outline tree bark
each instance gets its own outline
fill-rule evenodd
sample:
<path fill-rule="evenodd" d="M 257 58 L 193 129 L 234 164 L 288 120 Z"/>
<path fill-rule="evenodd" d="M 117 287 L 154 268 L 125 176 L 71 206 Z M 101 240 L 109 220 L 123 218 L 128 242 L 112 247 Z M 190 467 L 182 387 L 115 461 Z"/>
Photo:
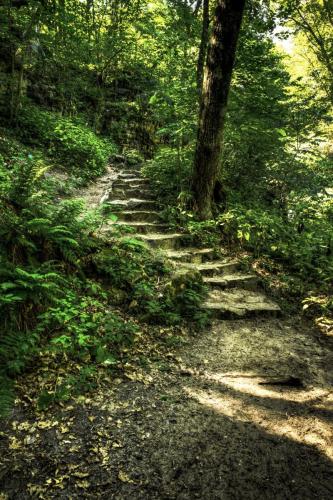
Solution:
<path fill-rule="evenodd" d="M 245 0 L 217 0 L 214 18 L 213 32 L 209 43 L 199 118 L 199 123 L 192 184 L 194 208 L 199 218 L 204 220 L 212 217 L 213 195 L 219 168 L 224 124 L 228 98 L 237 45 L 245 4 Z"/>
<path fill-rule="evenodd" d="M 197 87 L 199 98 L 201 100 L 202 86 L 204 69 L 208 43 L 209 33 L 209 0 L 203 0 L 203 11 L 202 28 L 200 45 L 198 58 L 197 65 Z"/>
<path fill-rule="evenodd" d="M 197 0 L 195 7 L 193 12 L 195 16 L 197 15 L 201 7 L 202 1 L 203 0 Z"/>

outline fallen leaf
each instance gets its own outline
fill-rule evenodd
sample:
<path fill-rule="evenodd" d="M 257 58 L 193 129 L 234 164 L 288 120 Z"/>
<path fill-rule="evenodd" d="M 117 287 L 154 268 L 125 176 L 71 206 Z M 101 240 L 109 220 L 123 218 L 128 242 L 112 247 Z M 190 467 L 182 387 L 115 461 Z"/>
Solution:
<path fill-rule="evenodd" d="M 30 430 L 31 426 L 31 423 L 27 422 L 23 422 L 17 426 L 17 429 L 21 431 L 26 430 Z"/>
<path fill-rule="evenodd" d="M 36 498 L 38 494 L 38 498 L 45 498 L 45 497 L 41 495 L 46 491 L 45 487 L 42 487 L 42 486 L 30 483 L 28 483 L 27 488 L 29 493 L 32 495 L 34 494 L 35 499 Z M 2 498 L 0 495 L 0 499 L 3 500 L 8 497 L 6 497 Z"/>
<path fill-rule="evenodd" d="M 80 488 L 85 489 L 89 487 L 90 487 L 90 485 L 89 481 L 83 480 L 85 481 L 80 481 L 76 482 L 76 485 Z"/>
<path fill-rule="evenodd" d="M 50 421 L 40 421 L 37 423 L 37 427 L 40 429 L 48 429 L 52 427 L 57 424 Z"/>
<path fill-rule="evenodd" d="M 18 441 L 17 438 L 13 437 L 10 438 L 11 441 L 9 445 L 9 448 L 12 449 L 18 449 L 22 447 L 22 442 Z"/>
<path fill-rule="evenodd" d="M 119 471 L 118 475 L 118 479 L 123 482 L 128 483 L 134 483 L 134 481 L 130 479 L 130 478 L 125 472 L 121 471 Z"/>
<path fill-rule="evenodd" d="M 70 428 L 64 425 L 61 425 L 60 428 L 59 427 L 61 433 L 63 434 L 69 432 L 70 429 L 68 429 Z"/>
<path fill-rule="evenodd" d="M 29 435 L 24 438 L 24 443 L 27 445 L 33 444 L 36 441 L 37 437 L 38 436 L 33 436 Z"/>
<path fill-rule="evenodd" d="M 123 445 L 117 442 L 115 442 L 112 444 L 112 448 L 122 448 L 123 446 Z"/>
<path fill-rule="evenodd" d="M 79 478 L 84 478 L 89 476 L 91 474 L 88 472 L 84 472 L 76 471 L 78 472 L 74 472 L 72 475 Z"/>
<path fill-rule="evenodd" d="M 68 468 L 69 471 L 71 471 L 76 469 L 81 465 L 77 464 L 68 464 L 67 468 Z"/>
<path fill-rule="evenodd" d="M 76 445 L 72 446 L 69 450 L 71 452 L 76 452 L 80 450 L 80 447 Z"/>

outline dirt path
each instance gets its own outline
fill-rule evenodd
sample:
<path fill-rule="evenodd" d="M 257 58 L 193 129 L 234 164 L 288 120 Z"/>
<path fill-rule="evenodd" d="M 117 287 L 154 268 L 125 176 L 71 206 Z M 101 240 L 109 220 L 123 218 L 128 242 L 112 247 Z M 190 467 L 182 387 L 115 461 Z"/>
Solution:
<path fill-rule="evenodd" d="M 3 457 L 2 489 L 10 499 L 42 498 L 169 499 L 331 499 L 333 495 L 333 428 L 332 353 L 313 332 L 300 323 L 292 326 L 286 320 L 217 321 L 210 330 L 191 338 L 187 344 L 164 359 L 153 360 L 145 370 L 139 370 L 133 380 L 119 379 L 112 385 L 73 405 L 66 406 L 38 419 L 18 409 L 11 423 L 16 437 L 9 436 L 9 449 Z M 261 385 L 260 382 L 283 382 L 291 376 L 299 378 L 305 386 L 296 388 L 283 385 Z"/>
<path fill-rule="evenodd" d="M 89 396 L 36 416 L 26 400 L 20 402 L 1 434 L 0 499 L 62 499 L 97 498 L 122 500 L 175 499 L 254 499 L 328 499 L 333 499 L 333 347 L 298 317 L 287 319 L 263 318 L 217 321 L 207 330 L 198 334 L 189 334 L 186 344 L 161 356 L 156 355 L 135 367 L 124 377 L 111 380 L 110 385 L 104 384 Z M 94 199 L 100 199 L 100 191 L 106 183 L 101 179 L 98 189 L 91 187 Z"/>
<path fill-rule="evenodd" d="M 333 494 L 333 407 L 332 372 L 327 373 L 327 367 L 332 365 L 332 357 L 311 333 L 276 320 L 229 322 L 218 323 L 179 352 L 180 364 L 170 366 L 167 374 L 154 374 L 154 382 L 142 390 L 138 384 L 123 384 L 115 394 L 120 401 L 130 402 L 128 409 L 116 411 L 114 417 L 125 422 L 121 434 L 124 447 L 118 453 L 118 459 L 134 483 L 121 485 L 113 498 L 244 499 L 272 498 L 329 499 Z M 281 385 L 260 385 L 260 380 L 285 379 L 291 375 L 300 377 L 306 387 L 295 389 Z"/>

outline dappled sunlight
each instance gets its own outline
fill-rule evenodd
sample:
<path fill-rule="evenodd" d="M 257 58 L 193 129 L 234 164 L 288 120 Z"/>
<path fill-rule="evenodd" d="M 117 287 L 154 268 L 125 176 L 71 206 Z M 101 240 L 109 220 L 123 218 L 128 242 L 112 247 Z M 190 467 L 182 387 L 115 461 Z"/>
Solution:
<path fill-rule="evenodd" d="M 329 334 L 333 327 L 333 143 L 333 46 L 332 42 L 333 0 L 283 1 L 273 2 L 237 0 L 111 0 L 0 0 L 0 500 L 34 498 L 141 499 L 333 500 L 333 344 Z"/>
<path fill-rule="evenodd" d="M 301 394 L 297 395 L 295 390 L 284 393 L 258 385 L 259 378 L 251 380 L 245 373 L 243 378 L 237 376 L 223 378 L 224 388 L 223 392 L 216 390 L 216 385 L 211 389 L 206 389 L 187 387 L 183 388 L 186 394 L 200 403 L 220 414 L 246 424 L 258 426 L 269 433 L 292 440 L 296 442 L 314 447 L 333 461 L 333 429 L 332 422 L 323 420 L 315 415 L 311 414 L 301 415 L 294 411 L 293 405 L 289 410 L 287 400 L 300 402 Z M 261 405 L 256 398 L 285 399 L 283 411 L 273 408 L 268 408 Z M 315 398 L 321 398 L 328 394 L 321 389 L 313 389 L 308 392 L 304 393 L 302 401 L 307 402 Z M 222 374 L 210 377 L 212 381 L 221 381 Z M 327 399 L 332 403 L 333 395 L 331 394 Z M 245 395 L 254 398 L 243 397 Z"/>
<path fill-rule="evenodd" d="M 315 400 L 321 400 L 321 398 L 325 398 L 328 404 L 331 399 L 331 407 L 333 407 L 333 395 L 327 389 L 315 387 L 307 389 L 297 389 L 291 387 L 281 388 L 281 386 L 269 385 L 270 378 L 265 377 L 261 377 L 252 372 L 244 373 L 222 373 L 224 372 L 212 373 L 206 372 L 204 378 L 215 382 L 252 396 L 263 397 L 268 397 L 272 399 L 309 403 Z M 282 381 L 284 377 L 280 377 Z M 273 383 L 276 379 L 272 379 Z"/>

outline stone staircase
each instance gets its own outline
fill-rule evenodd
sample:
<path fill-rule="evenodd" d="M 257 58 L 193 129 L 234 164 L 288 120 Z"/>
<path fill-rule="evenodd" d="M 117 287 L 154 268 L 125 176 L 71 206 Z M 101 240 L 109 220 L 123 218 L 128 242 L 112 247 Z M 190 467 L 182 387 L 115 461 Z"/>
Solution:
<path fill-rule="evenodd" d="M 138 167 L 128 168 L 124 165 L 119 165 L 115 178 L 103 201 L 107 198 L 109 207 L 118 217 L 115 225 L 125 225 L 133 228 L 135 232 L 134 237 L 143 241 L 153 248 L 159 249 L 172 264 L 178 269 L 200 271 L 204 282 L 210 289 L 207 300 L 203 305 L 216 319 L 233 319 L 256 316 L 274 316 L 280 313 L 280 309 L 278 305 L 270 300 L 260 289 L 257 275 L 244 273 L 238 261 L 230 258 L 221 258 L 213 248 L 197 248 L 192 246 L 192 238 L 186 233 L 169 232 L 168 227 L 160 218 L 158 204 L 149 188 L 149 179 L 143 178 Z"/>

